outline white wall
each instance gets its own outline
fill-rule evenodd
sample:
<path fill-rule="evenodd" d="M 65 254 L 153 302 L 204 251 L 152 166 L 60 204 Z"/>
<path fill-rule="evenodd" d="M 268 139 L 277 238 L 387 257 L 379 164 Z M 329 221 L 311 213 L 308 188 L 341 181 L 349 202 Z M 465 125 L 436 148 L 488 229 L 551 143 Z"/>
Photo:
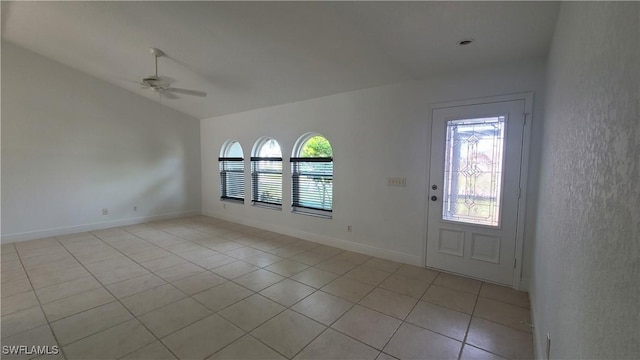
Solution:
<path fill-rule="evenodd" d="M 433 103 L 531 91 L 539 97 L 543 89 L 544 61 L 529 61 L 521 63 L 417 82 L 409 82 L 345 93 L 294 103 L 208 119 L 201 121 L 203 213 L 345 247 L 415 264 L 423 264 L 425 233 L 427 172 L 430 137 L 430 120 L 429 105 Z M 280 142 L 285 158 L 283 182 L 283 211 L 252 207 L 250 201 L 240 204 L 225 203 L 219 200 L 220 195 L 217 157 L 224 142 L 229 139 L 238 140 L 242 145 L 247 159 L 255 141 L 262 136 L 270 136 Z M 334 212 L 331 220 L 290 213 L 291 193 L 290 166 L 288 160 L 295 142 L 300 135 L 310 131 L 321 133 L 331 142 L 334 152 Z M 539 99 L 535 107 L 533 132 L 534 136 L 542 130 L 539 126 L 543 108 Z M 385 186 L 388 177 L 407 177 L 407 188 Z M 534 141 L 532 164 L 536 175 L 539 148 Z M 529 197 L 534 200 L 537 180 L 534 174 L 530 180 Z M 535 218 L 535 201 L 530 201 L 527 215 L 533 225 Z M 249 165 L 246 161 L 246 198 L 250 198 Z M 526 244 L 533 238 L 532 225 L 527 229 Z M 526 261 L 524 271 L 527 278 L 530 263 Z M 347 225 L 352 225 L 353 232 L 347 232 Z"/>
<path fill-rule="evenodd" d="M 2 41 L 2 179 L 2 242 L 22 240 L 140 221 L 162 215 L 176 215 L 200 210 L 200 144 L 198 120 L 74 70 L 7 42 Z M 102 208 L 109 208 L 109 215 L 102 216 Z"/>
<path fill-rule="evenodd" d="M 640 88 L 640 7 L 638 2 L 620 3 L 616 2 L 562 3 L 548 64 L 546 114 L 544 133 L 540 195 L 535 253 L 534 276 L 531 292 L 538 358 L 545 357 L 546 332 L 551 334 L 551 357 L 561 359 L 640 359 L 640 256 L 639 252 L 640 232 L 640 120 L 639 116 Z"/>

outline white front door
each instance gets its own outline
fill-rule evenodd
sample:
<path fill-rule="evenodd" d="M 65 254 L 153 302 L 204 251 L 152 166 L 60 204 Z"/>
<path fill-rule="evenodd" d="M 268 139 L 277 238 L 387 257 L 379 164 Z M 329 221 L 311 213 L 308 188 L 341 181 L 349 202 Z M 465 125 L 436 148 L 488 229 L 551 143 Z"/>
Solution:
<path fill-rule="evenodd" d="M 497 283 L 513 286 L 520 189 L 520 177 L 525 116 L 525 100 L 512 100 L 473 105 L 437 108 L 433 110 L 430 180 L 428 192 L 428 222 L 426 266 Z"/>

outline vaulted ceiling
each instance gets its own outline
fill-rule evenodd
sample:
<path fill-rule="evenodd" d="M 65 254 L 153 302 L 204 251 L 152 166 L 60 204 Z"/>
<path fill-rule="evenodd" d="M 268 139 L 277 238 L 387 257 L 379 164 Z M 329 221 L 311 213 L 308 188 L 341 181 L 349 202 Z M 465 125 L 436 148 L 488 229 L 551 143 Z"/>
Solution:
<path fill-rule="evenodd" d="M 6 40 L 143 96 L 160 101 L 158 94 L 148 89 L 142 89 L 139 83 L 142 78 L 153 73 L 153 58 L 147 48 L 156 46 L 168 55 L 159 59 L 159 74 L 169 79 L 174 87 L 206 91 L 209 96 L 202 98 L 179 94 L 179 99 L 161 99 L 163 104 L 198 118 L 205 118 L 413 79 L 420 79 L 547 55 L 558 11 L 558 4 L 553 2 L 131 2 L 18 2 L 2 1 L 2 39 Z M 459 46 L 457 42 L 464 39 L 476 40 L 468 46 Z"/>

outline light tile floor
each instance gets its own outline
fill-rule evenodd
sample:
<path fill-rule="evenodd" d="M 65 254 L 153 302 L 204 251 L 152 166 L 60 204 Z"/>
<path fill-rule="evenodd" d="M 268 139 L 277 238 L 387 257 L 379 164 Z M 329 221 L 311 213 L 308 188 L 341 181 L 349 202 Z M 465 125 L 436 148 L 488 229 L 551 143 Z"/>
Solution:
<path fill-rule="evenodd" d="M 55 345 L 63 349 L 59 355 L 38 358 L 69 359 L 434 359 L 525 359 L 533 357 L 528 294 L 504 287 L 359 254 L 205 216 L 187 218 L 122 227 L 4 245 L 1 250 L 1 313 L 2 345 Z M 35 358 L 36 354 L 29 356 L 4 355 L 2 359 Z"/>

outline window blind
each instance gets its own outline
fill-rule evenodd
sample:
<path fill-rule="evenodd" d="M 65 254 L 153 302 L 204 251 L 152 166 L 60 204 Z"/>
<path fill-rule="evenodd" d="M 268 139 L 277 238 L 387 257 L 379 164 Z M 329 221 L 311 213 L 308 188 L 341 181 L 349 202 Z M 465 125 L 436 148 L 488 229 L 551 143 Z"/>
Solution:
<path fill-rule="evenodd" d="M 282 157 L 251 157 L 252 167 L 252 201 L 255 203 L 260 203 L 280 206 L 282 203 Z"/>
<path fill-rule="evenodd" d="M 333 158 L 291 158 L 292 170 L 292 204 L 293 208 L 322 210 L 328 212 L 332 212 L 333 188 Z"/>
<path fill-rule="evenodd" d="M 219 157 L 219 164 L 221 184 L 221 199 L 226 199 L 244 201 L 244 159 L 240 157 Z"/>

